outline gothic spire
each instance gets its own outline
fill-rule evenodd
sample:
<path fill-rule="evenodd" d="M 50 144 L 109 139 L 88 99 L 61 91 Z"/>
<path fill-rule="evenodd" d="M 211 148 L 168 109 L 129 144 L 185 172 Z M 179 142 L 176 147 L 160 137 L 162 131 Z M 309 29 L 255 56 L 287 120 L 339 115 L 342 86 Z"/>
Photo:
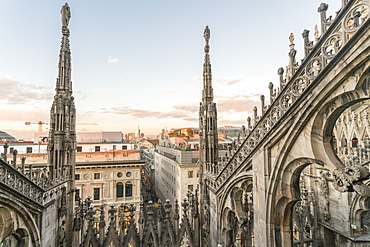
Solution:
<path fill-rule="evenodd" d="M 56 83 L 56 92 L 63 92 L 71 94 L 72 93 L 71 70 L 71 54 L 69 40 L 69 36 L 70 34 L 68 26 L 71 15 L 70 12 L 70 8 L 67 3 L 61 8 L 62 22 L 62 39 L 60 52 L 59 56 L 58 71 L 58 77 Z"/>
<path fill-rule="evenodd" d="M 202 102 L 200 102 L 199 117 L 199 140 L 200 144 L 199 155 L 199 166 L 200 174 L 199 178 L 201 199 L 200 202 L 200 219 L 203 229 L 210 229 L 210 223 L 209 219 L 210 211 L 210 205 L 208 185 L 207 181 L 213 180 L 218 173 L 218 139 L 217 116 L 217 110 L 216 103 L 213 102 L 213 97 L 212 78 L 210 58 L 209 52 L 210 48 L 209 44 L 210 36 L 210 30 L 207 25 L 204 31 L 205 45 L 204 49 L 205 55 L 203 66 L 203 81 Z M 204 234 L 202 230 L 202 246 L 208 246 L 207 242 L 209 242 L 209 235 Z M 208 241 L 204 242 L 207 237 Z"/>
<path fill-rule="evenodd" d="M 210 30 L 207 25 L 204 31 L 205 45 L 204 49 L 205 55 L 203 66 L 203 84 L 202 101 L 200 104 L 199 121 L 200 127 L 200 144 L 201 148 L 200 153 L 201 164 L 205 166 L 206 170 L 214 174 L 218 173 L 217 172 L 218 150 L 218 141 L 217 118 L 217 112 L 216 103 L 213 102 L 213 97 L 212 78 L 210 58 L 209 52 L 210 48 L 209 44 L 210 34 Z"/>
<path fill-rule="evenodd" d="M 65 232 L 67 237 L 57 245 L 72 246 L 72 218 L 74 214 L 74 194 L 75 184 L 74 180 L 75 172 L 75 164 L 76 134 L 75 130 L 76 122 L 76 111 L 74 101 L 72 94 L 71 67 L 71 54 L 69 42 L 69 30 L 68 26 L 71 15 L 70 8 L 67 3 L 61 8 L 62 26 L 62 38 L 58 66 L 58 76 L 56 82 L 55 94 L 53 103 L 50 112 L 50 125 L 48 143 L 48 163 L 51 175 L 55 181 L 65 182 L 65 199 L 63 205 L 61 205 L 58 225 L 64 224 L 61 222 L 67 222 Z"/>
<path fill-rule="evenodd" d="M 48 151 L 49 155 L 48 160 L 54 178 L 72 178 L 72 174 L 74 169 L 74 148 L 76 139 L 75 132 L 75 116 L 76 116 L 74 100 L 72 96 L 71 67 L 71 54 L 69 42 L 69 35 L 70 33 L 68 27 L 70 16 L 70 8 L 67 3 L 61 8 L 62 22 L 62 36 L 61 47 L 59 56 L 58 71 L 58 75 L 56 82 L 55 94 L 53 103 L 50 114 L 50 125 L 48 145 Z M 69 175 L 62 171 L 67 169 L 69 165 Z"/>
<path fill-rule="evenodd" d="M 203 102 L 208 101 L 213 101 L 212 77 L 211 67 L 209 51 L 210 51 L 210 47 L 209 43 L 210 37 L 210 30 L 207 25 L 204 31 L 205 46 L 204 49 L 205 54 L 203 66 L 203 95 L 202 100 Z"/>

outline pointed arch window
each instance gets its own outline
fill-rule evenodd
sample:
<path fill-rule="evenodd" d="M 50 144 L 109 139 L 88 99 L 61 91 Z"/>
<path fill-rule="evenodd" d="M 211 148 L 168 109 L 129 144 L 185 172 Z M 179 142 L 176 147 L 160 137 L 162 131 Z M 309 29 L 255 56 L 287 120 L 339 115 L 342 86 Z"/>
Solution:
<path fill-rule="evenodd" d="M 353 139 L 352 137 L 351 144 L 352 142 L 352 147 L 357 148 L 358 146 L 358 138 L 354 137 Z"/>
<path fill-rule="evenodd" d="M 367 134 L 364 139 L 364 144 L 365 148 L 370 148 L 370 138 Z"/>
<path fill-rule="evenodd" d="M 310 217 L 312 213 L 310 210 L 310 203 L 307 202 L 305 197 L 304 199 L 296 202 L 293 207 L 292 212 L 292 230 L 293 246 L 313 246 L 314 239 L 313 238 L 313 234 L 312 223 Z"/>
<path fill-rule="evenodd" d="M 125 185 L 125 196 L 128 197 L 132 197 L 132 187 L 133 187 L 131 182 L 127 182 Z"/>
<path fill-rule="evenodd" d="M 333 135 L 331 140 L 332 146 L 335 151 L 337 150 L 337 140 L 335 136 Z"/>
<path fill-rule="evenodd" d="M 118 198 L 122 198 L 123 196 L 123 184 L 124 183 L 120 182 L 118 184 L 117 182 L 116 189 L 116 197 Z"/>
<path fill-rule="evenodd" d="M 341 147 L 347 147 L 347 139 L 343 136 L 341 139 Z"/>

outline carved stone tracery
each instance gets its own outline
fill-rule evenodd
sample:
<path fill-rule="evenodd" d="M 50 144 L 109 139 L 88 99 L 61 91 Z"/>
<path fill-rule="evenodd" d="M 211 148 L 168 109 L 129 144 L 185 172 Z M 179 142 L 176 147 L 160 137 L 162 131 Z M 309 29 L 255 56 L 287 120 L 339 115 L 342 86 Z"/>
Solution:
<path fill-rule="evenodd" d="M 333 58 L 346 44 L 349 40 L 356 32 L 369 18 L 369 11 L 370 2 L 363 0 L 342 3 L 344 5 L 351 4 L 349 11 L 343 12 L 339 12 L 335 19 L 326 16 L 326 12 L 328 8 L 328 4 L 321 4 L 318 10 L 321 15 L 322 28 L 320 37 L 315 33 L 316 43 L 299 66 L 295 59 L 296 52 L 294 48 L 294 36 L 292 33 L 289 38 L 290 43 L 289 62 L 284 80 L 283 76 L 284 70 L 279 68 L 279 72 L 281 88 L 274 91 L 272 83 L 269 85 L 272 102 L 269 107 L 262 116 L 257 117 L 259 121 L 255 121 L 254 126 L 251 126 L 249 133 L 237 149 L 226 165 L 221 169 L 217 176 L 217 180 L 227 181 L 231 174 L 227 174 L 227 167 L 241 154 L 244 161 L 260 142 L 265 138 L 276 123 L 287 111 L 325 68 Z M 269 120 L 271 124 L 266 125 L 264 120 Z M 221 182 L 216 190 L 223 186 L 223 182 Z M 247 147 L 247 152 L 244 152 L 244 147 Z"/>

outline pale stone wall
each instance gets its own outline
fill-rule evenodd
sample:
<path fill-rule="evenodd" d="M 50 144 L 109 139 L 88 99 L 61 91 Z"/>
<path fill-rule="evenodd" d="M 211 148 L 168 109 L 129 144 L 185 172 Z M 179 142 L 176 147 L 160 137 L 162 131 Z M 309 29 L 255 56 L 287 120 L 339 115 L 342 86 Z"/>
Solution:
<path fill-rule="evenodd" d="M 216 247 L 219 242 L 218 226 L 218 220 L 220 216 L 218 213 L 217 198 L 215 194 L 213 193 L 209 193 L 210 207 L 210 231 L 211 245 Z"/>
<path fill-rule="evenodd" d="M 58 205 L 56 204 L 57 200 L 55 202 L 50 205 L 46 207 L 43 211 L 42 218 L 42 227 L 41 242 L 43 246 L 56 246 L 57 241 L 58 229 Z"/>
<path fill-rule="evenodd" d="M 255 231 L 254 238 L 255 243 L 259 243 L 255 246 L 268 247 L 269 245 L 267 239 L 266 230 L 262 231 L 259 229 L 265 229 L 268 222 L 267 218 L 267 206 L 265 198 L 267 193 L 266 188 L 266 184 L 267 172 L 265 169 L 264 152 L 261 150 L 253 156 L 253 160 L 252 164 L 254 176 L 253 175 L 254 184 L 253 188 L 254 208 L 254 227 Z"/>

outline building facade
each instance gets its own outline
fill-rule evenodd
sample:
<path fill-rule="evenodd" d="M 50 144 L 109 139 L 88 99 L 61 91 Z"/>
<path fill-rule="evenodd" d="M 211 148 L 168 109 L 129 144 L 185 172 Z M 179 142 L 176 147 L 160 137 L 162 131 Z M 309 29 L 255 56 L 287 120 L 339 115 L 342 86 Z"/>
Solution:
<path fill-rule="evenodd" d="M 199 176 L 199 169 L 198 160 L 199 158 L 198 151 L 187 151 L 171 148 L 159 146 L 154 155 L 155 184 L 155 188 L 160 199 L 163 200 L 168 199 L 171 201 L 180 201 L 187 196 L 189 190 L 194 192 L 198 188 Z"/>

